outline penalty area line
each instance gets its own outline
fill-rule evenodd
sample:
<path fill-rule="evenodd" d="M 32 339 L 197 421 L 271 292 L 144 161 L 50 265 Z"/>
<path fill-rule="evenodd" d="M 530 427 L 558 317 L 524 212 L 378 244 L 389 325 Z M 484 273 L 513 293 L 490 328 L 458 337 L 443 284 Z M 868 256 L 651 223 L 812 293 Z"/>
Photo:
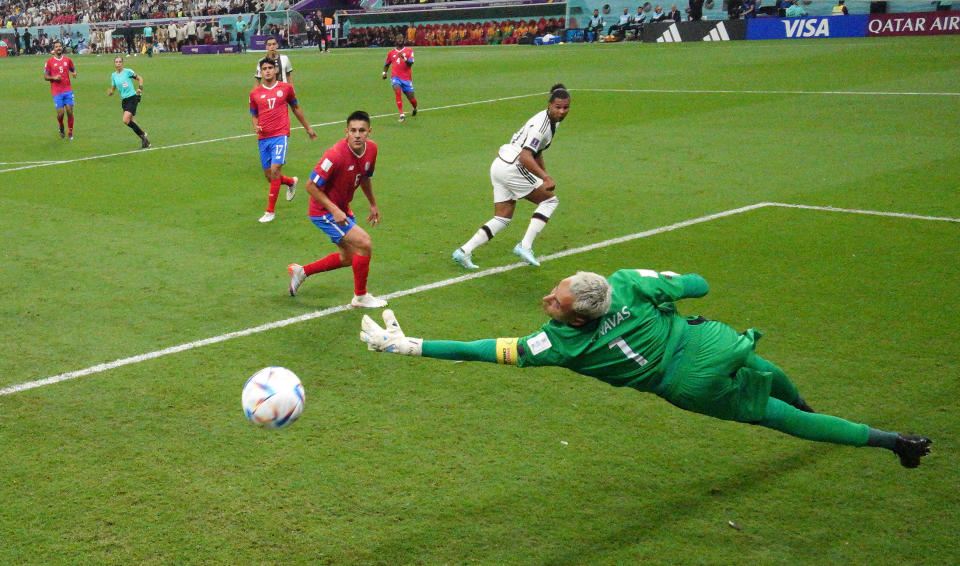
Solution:
<path fill-rule="evenodd" d="M 197 348 L 325 317 L 352 309 L 349 305 L 338 305 L 321 310 L 221 335 L 182 344 L 143 354 L 112 361 L 38 380 L 18 384 L 0 389 L 0 397 L 44 386 L 75 379 Z M 766 207 L 775 207 L 868 215 L 909 219 L 960 223 L 960 218 L 927 216 L 902 213 L 771 202 L 762 202 L 695 218 L 547 255 L 539 258 L 541 262 L 557 259 L 656 235 Z M 486 269 L 383 295 L 383 299 L 393 299 L 454 285 L 463 282 L 509 271 L 526 266 L 524 261 L 512 264 Z"/>
<path fill-rule="evenodd" d="M 147 353 L 95 365 L 84 369 L 68 372 L 38 380 L 21 383 L 0 389 L 0 396 L 8 395 L 87 376 L 222 342 L 328 316 L 352 309 L 349 305 L 340 305 L 290 318 L 264 324 L 254 327 L 182 344 Z M 768 203 L 758 203 L 696 218 L 641 232 L 608 240 L 542 257 L 540 261 L 547 261 L 658 234 L 771 205 Z M 388 300 L 441 288 L 467 281 L 510 271 L 528 265 L 522 262 L 491 268 L 383 295 L 381 297 Z"/>
<path fill-rule="evenodd" d="M 898 91 L 814 91 L 792 90 L 745 90 L 723 89 L 627 89 L 605 88 L 576 88 L 570 90 L 578 92 L 602 92 L 648 94 L 733 94 L 756 95 L 826 95 L 871 96 L 930 96 L 945 97 L 960 96 L 960 92 L 920 92 Z"/>

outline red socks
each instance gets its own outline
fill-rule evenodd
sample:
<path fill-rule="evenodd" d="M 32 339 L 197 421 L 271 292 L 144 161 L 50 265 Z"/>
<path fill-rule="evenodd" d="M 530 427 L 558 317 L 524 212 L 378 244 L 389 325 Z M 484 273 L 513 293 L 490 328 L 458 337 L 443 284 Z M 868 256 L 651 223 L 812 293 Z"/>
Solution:
<path fill-rule="evenodd" d="M 292 186 L 294 183 L 293 179 L 289 177 L 284 176 L 280 175 L 280 180 L 283 185 Z"/>
<path fill-rule="evenodd" d="M 355 291 L 355 295 L 360 296 L 367 293 L 366 285 L 369 272 L 370 257 L 368 256 L 354 255 L 352 259 L 352 266 L 354 275 Z"/>
<path fill-rule="evenodd" d="M 411 97 L 410 102 L 414 109 L 416 109 L 418 105 L 416 98 L 412 98 Z"/>
<path fill-rule="evenodd" d="M 307 265 L 302 266 L 307 276 L 317 273 L 337 269 L 343 267 L 339 252 L 335 252 L 319 260 Z"/>
<path fill-rule="evenodd" d="M 367 293 L 366 287 L 369 271 L 371 257 L 355 254 L 352 259 L 352 267 L 354 275 L 355 295 L 360 296 Z M 321 272 L 333 270 L 346 266 L 342 264 L 340 253 L 335 252 L 317 261 L 303 266 L 304 272 L 308 276 Z"/>
<path fill-rule="evenodd" d="M 273 213 L 275 209 L 275 205 L 278 198 L 281 184 L 281 179 L 275 179 L 270 181 L 270 186 L 268 200 L 268 204 L 266 212 Z"/>
<path fill-rule="evenodd" d="M 64 126 L 63 116 L 59 116 L 58 114 L 57 119 L 59 126 L 59 128 L 62 130 Z"/>
<path fill-rule="evenodd" d="M 396 102 L 397 108 L 398 106 L 398 110 L 402 115 L 403 111 L 402 95 L 400 90 L 395 90 Z"/>
<path fill-rule="evenodd" d="M 68 133 L 72 135 L 73 128 L 74 126 L 74 117 L 72 116 L 68 116 Z M 61 128 L 62 126 L 62 120 L 61 122 Z"/>

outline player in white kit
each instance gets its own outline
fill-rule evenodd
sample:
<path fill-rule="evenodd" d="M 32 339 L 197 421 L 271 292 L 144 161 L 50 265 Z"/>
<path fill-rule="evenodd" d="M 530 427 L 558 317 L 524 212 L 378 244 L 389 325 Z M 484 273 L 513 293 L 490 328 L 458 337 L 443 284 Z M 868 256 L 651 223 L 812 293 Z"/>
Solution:
<path fill-rule="evenodd" d="M 514 247 L 513 252 L 530 265 L 539 266 L 532 249 L 533 241 L 544 227 L 559 203 L 554 191 L 556 184 L 545 168 L 542 152 L 550 146 L 558 124 L 564 119 L 570 109 L 570 94 L 562 83 L 552 86 L 547 108 L 533 116 L 512 138 L 510 143 L 501 146 L 490 170 L 494 199 L 494 217 L 483 225 L 467 242 L 453 252 L 452 257 L 461 266 L 468 269 L 478 269 L 471 257 L 474 250 L 489 241 L 499 232 L 510 224 L 518 199 L 526 199 L 537 205 L 523 239 Z"/>

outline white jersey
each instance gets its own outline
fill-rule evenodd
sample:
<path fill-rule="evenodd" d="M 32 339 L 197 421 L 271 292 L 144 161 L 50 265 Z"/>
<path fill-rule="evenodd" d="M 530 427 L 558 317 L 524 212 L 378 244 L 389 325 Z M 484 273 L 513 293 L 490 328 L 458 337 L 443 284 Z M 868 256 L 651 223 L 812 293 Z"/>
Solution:
<path fill-rule="evenodd" d="M 552 123 L 546 109 L 531 117 L 522 128 L 514 134 L 509 143 L 501 146 L 498 152 L 498 157 L 508 163 L 513 163 L 524 149 L 530 150 L 536 157 L 550 146 L 556 129 L 556 124 Z"/>
<path fill-rule="evenodd" d="M 279 54 L 279 59 L 278 80 L 284 82 L 288 82 L 288 74 L 294 71 L 287 55 Z M 260 63 L 267 58 L 265 57 L 258 60 L 255 78 L 259 79 L 261 78 Z"/>

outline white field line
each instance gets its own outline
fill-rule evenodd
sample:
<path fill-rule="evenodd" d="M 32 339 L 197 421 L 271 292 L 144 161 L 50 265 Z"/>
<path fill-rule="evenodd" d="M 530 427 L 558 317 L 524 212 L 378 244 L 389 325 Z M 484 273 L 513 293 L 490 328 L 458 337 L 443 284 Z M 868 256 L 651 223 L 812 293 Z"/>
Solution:
<path fill-rule="evenodd" d="M 243 330 L 228 333 L 102 364 L 38 380 L 13 385 L 0 390 L 0 396 L 8 395 L 86 376 L 225 341 L 303 322 L 350 310 L 349 305 L 340 305 L 290 318 L 264 324 Z M 680 222 L 540 257 L 541 262 L 552 260 L 667 232 L 765 207 L 779 207 L 872 215 L 920 220 L 953 222 L 960 223 L 960 218 L 936 217 L 889 212 L 768 202 L 762 202 Z M 383 295 L 384 299 L 392 299 L 453 285 L 466 281 L 510 271 L 527 265 L 522 262 L 491 268 Z"/>
<path fill-rule="evenodd" d="M 231 136 L 162 146 L 152 146 L 148 149 L 138 149 L 115 153 L 96 155 L 68 160 L 54 161 L 21 162 L 31 164 L 5 169 L 0 169 L 0 174 L 10 172 L 54 165 L 58 165 L 128 155 L 141 154 L 145 152 L 179 148 L 191 146 L 245 138 L 256 136 L 255 132 Z M 460 107 L 491 103 L 523 98 L 546 95 L 546 92 L 534 93 L 440 106 L 432 108 L 419 109 L 419 112 L 425 112 Z M 311 127 L 320 127 L 341 125 L 345 122 L 339 119 L 338 121 L 315 124 L 311 124 Z M 395 113 L 370 116 L 374 118 L 394 117 Z M 291 131 L 302 130 L 303 126 L 291 127 Z"/>
<path fill-rule="evenodd" d="M 34 164 L 48 164 L 57 163 L 60 161 L 20 161 L 16 162 L 0 162 L 0 165 L 13 165 Z"/>
<path fill-rule="evenodd" d="M 813 91 L 791 90 L 725 90 L 703 89 L 606 89 L 579 88 L 570 90 L 581 92 L 604 92 L 627 93 L 660 94 L 735 94 L 784 95 L 838 95 L 861 96 L 960 96 L 960 92 L 913 92 L 891 91 Z"/>
<path fill-rule="evenodd" d="M 814 210 L 878 216 L 933 221 L 939 221 L 960 223 L 960 218 L 946 217 L 938 217 L 910 214 L 857 209 L 840 208 L 836 207 L 780 203 L 765 203 L 769 206 L 783 207 L 788 208 Z"/>

